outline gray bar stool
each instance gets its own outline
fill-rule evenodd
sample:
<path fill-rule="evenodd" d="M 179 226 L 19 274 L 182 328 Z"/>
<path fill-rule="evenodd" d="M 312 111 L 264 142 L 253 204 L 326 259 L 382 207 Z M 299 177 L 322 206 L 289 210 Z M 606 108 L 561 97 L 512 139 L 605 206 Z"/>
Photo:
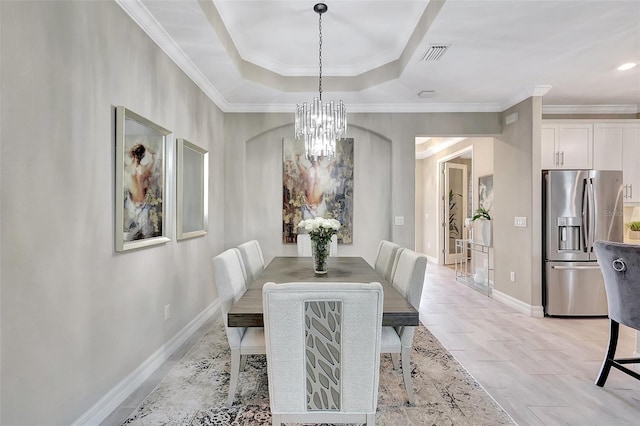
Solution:
<path fill-rule="evenodd" d="M 608 377 L 611 366 L 639 380 L 640 374 L 623 365 L 640 363 L 640 358 L 615 358 L 620 323 L 640 331 L 640 245 L 627 244 L 601 241 L 596 241 L 594 247 L 603 275 L 607 296 L 610 327 L 609 346 L 596 382 L 597 386 L 603 387 Z"/>

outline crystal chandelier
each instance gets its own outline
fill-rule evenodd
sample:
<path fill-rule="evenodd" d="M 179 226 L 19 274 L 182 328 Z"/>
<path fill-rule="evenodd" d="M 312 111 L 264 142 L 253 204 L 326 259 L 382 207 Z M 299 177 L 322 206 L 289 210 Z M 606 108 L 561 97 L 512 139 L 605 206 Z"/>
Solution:
<path fill-rule="evenodd" d="M 310 160 L 316 160 L 321 157 L 334 157 L 336 149 L 336 140 L 346 137 L 347 123 L 345 106 L 341 100 L 337 105 L 332 100 L 327 104 L 323 104 L 322 97 L 322 14 L 328 10 L 327 4 L 319 3 L 314 5 L 313 10 L 319 15 L 319 97 L 314 98 L 312 103 L 297 104 L 295 115 L 295 136 L 298 140 L 304 136 L 306 157 Z"/>

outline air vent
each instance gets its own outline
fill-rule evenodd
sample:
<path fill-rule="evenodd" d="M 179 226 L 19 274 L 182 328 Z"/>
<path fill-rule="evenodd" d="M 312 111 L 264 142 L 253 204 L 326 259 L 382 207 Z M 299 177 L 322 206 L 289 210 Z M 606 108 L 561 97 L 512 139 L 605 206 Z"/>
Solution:
<path fill-rule="evenodd" d="M 444 55 L 451 45 L 449 44 L 431 44 L 426 51 L 422 58 L 422 61 L 436 61 L 440 59 Z"/>

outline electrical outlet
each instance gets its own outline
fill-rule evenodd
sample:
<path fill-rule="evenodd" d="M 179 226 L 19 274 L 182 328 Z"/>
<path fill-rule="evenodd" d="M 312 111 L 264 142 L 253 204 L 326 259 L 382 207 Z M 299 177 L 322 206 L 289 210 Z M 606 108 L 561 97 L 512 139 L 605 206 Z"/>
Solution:
<path fill-rule="evenodd" d="M 516 272 L 512 271 L 510 273 L 510 280 L 511 282 L 515 282 L 516 278 L 515 280 L 515 273 Z"/>
<path fill-rule="evenodd" d="M 527 221 L 526 217 L 515 217 L 514 220 L 514 226 L 517 227 L 527 227 Z"/>
<path fill-rule="evenodd" d="M 164 315 L 165 321 L 169 319 L 171 315 L 171 313 L 170 304 L 166 304 L 164 310 Z"/>
<path fill-rule="evenodd" d="M 429 243 L 427 243 L 427 248 L 430 249 L 431 248 L 431 244 Z"/>
<path fill-rule="evenodd" d="M 403 226 L 404 224 L 404 216 L 395 216 L 394 220 L 394 224 L 397 226 Z"/>

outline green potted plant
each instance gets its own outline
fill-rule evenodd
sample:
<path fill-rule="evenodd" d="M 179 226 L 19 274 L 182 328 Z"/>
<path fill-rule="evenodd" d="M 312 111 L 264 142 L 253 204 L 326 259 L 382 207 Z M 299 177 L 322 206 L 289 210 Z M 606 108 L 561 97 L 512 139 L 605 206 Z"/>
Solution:
<path fill-rule="evenodd" d="M 480 206 L 475 212 L 472 218 L 473 228 L 473 242 L 481 245 L 488 246 L 492 246 L 492 229 L 491 222 L 492 218 L 488 210 L 481 206 Z"/>
<path fill-rule="evenodd" d="M 628 222 L 627 226 L 629 229 L 629 238 L 632 239 L 640 239 L 640 221 L 633 221 L 629 223 Z"/>
<path fill-rule="evenodd" d="M 472 218 L 473 222 L 479 219 L 483 219 L 490 220 L 492 219 L 488 210 L 481 206 L 476 210 L 474 215 Z"/>

